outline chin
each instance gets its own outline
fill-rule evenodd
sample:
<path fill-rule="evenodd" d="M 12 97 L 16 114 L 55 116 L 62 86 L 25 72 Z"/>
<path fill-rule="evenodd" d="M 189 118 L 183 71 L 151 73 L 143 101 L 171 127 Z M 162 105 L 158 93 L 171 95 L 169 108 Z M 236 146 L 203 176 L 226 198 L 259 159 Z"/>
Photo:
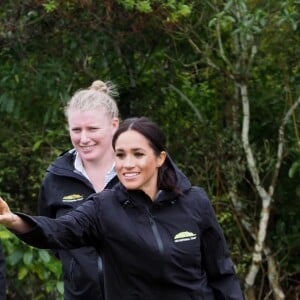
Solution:
<path fill-rule="evenodd" d="M 140 188 L 137 186 L 137 185 L 126 182 L 122 182 L 126 189 L 131 190 L 136 190 Z"/>
<path fill-rule="evenodd" d="M 96 160 L 98 157 L 95 155 L 91 153 L 89 154 L 82 153 L 84 154 L 81 154 L 81 157 L 83 160 L 90 161 Z"/>

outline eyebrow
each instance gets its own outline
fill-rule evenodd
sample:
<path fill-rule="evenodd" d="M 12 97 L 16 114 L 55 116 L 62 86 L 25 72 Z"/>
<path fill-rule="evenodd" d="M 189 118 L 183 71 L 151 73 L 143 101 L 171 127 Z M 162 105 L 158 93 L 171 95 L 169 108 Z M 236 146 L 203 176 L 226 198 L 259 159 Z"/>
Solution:
<path fill-rule="evenodd" d="M 130 148 L 131 151 L 145 151 L 145 149 L 141 148 Z M 116 151 L 126 151 L 122 148 L 116 148 L 115 152 Z"/>

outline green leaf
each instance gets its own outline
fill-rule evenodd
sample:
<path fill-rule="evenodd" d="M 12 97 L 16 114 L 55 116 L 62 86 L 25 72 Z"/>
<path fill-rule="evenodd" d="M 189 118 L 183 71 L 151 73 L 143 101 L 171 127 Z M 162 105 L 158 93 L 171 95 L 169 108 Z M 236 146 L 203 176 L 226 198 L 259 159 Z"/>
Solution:
<path fill-rule="evenodd" d="M 9 264 L 14 266 L 15 265 L 20 262 L 23 256 L 23 252 L 22 254 L 21 250 L 17 250 L 7 258 L 7 260 L 9 263 Z"/>
<path fill-rule="evenodd" d="M 146 13 L 148 13 L 152 11 L 151 5 L 150 5 L 149 1 L 141 1 L 136 4 L 138 11 Z"/>
<path fill-rule="evenodd" d="M 295 161 L 297 162 L 294 162 L 290 168 L 288 173 L 289 177 L 289 178 L 293 178 L 298 171 L 299 171 L 300 167 L 300 161 Z"/>
<path fill-rule="evenodd" d="M 39 256 L 43 262 L 48 263 L 50 260 L 50 256 L 47 250 L 42 250 L 44 249 L 38 251 L 39 255 Z"/>
<path fill-rule="evenodd" d="M 0 239 L 7 239 L 12 238 L 12 233 L 10 232 L 6 229 L 2 230 L 0 230 Z"/>
<path fill-rule="evenodd" d="M 24 264 L 28 266 L 29 265 L 32 263 L 33 255 L 31 250 L 29 253 L 29 251 L 25 253 L 23 257 L 23 260 Z"/>
<path fill-rule="evenodd" d="M 56 285 L 57 290 L 62 294 L 64 293 L 64 285 L 62 281 L 58 281 Z"/>
<path fill-rule="evenodd" d="M 28 272 L 28 269 L 22 266 L 22 267 L 19 268 L 18 277 L 18 279 L 22 280 L 23 279 L 24 279 Z"/>

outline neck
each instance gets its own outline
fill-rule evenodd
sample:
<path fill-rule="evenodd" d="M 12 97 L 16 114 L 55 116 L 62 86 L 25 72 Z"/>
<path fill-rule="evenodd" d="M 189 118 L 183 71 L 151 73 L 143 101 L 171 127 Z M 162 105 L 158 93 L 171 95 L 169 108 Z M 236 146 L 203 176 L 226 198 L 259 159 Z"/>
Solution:
<path fill-rule="evenodd" d="M 98 160 L 90 161 L 84 161 L 82 162 L 86 173 L 94 187 L 95 191 L 98 192 L 102 190 L 105 186 L 105 178 L 106 174 L 110 171 L 114 163 L 114 153 L 111 154 L 113 155 L 108 155 Z"/>
<path fill-rule="evenodd" d="M 111 168 L 114 162 L 114 153 L 111 153 L 100 158 L 100 159 L 89 161 L 82 161 L 85 170 L 101 169 L 104 170 L 108 169 L 107 170 L 107 171 Z"/>

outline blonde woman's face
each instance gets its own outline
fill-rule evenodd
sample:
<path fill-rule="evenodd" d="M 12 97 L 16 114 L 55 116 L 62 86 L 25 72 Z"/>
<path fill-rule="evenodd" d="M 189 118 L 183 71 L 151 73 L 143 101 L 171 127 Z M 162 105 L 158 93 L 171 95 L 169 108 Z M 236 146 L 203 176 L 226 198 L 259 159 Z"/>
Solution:
<path fill-rule="evenodd" d="M 111 119 L 106 113 L 105 109 L 96 109 L 84 111 L 74 109 L 69 111 L 68 118 L 69 133 L 72 144 L 77 151 L 84 162 L 98 161 L 105 157 L 106 154 L 112 152 L 112 137 L 119 124 L 118 118 Z"/>

